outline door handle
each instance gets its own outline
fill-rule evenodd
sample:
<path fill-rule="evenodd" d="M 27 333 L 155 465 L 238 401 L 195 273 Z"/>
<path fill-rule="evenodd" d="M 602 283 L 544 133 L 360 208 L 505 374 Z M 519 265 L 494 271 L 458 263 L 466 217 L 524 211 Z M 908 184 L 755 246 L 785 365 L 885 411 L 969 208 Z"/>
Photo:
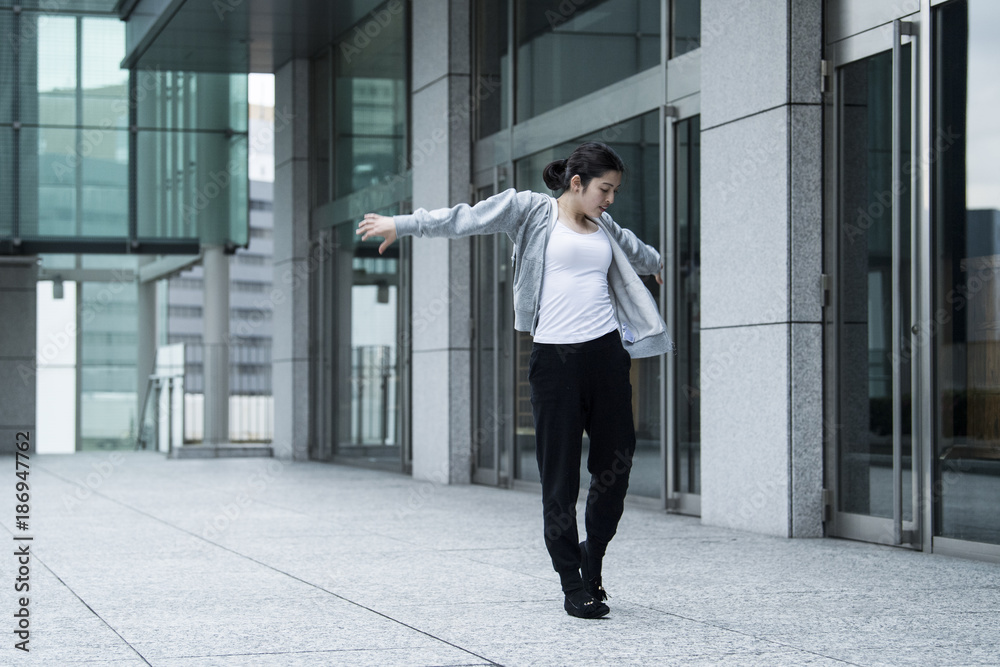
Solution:
<path fill-rule="evenodd" d="M 896 19 L 893 23 L 892 66 L 892 259 L 892 394 L 893 436 L 892 451 L 893 473 L 893 540 L 895 545 L 901 545 L 906 537 L 903 530 L 902 455 L 902 418 L 901 345 L 904 327 L 902 320 L 900 293 L 901 288 L 902 220 L 902 200 L 904 193 L 909 197 L 911 184 L 904 189 L 902 120 L 903 106 L 902 90 L 903 86 L 903 63 L 902 40 L 904 36 L 914 36 L 913 23 Z M 911 484 L 916 485 L 917 481 L 911 477 Z"/>

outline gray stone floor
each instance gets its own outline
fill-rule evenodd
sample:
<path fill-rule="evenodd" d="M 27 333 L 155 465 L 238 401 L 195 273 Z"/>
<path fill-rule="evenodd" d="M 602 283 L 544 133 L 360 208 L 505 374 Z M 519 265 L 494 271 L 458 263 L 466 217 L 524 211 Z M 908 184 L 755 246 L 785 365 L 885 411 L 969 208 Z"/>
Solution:
<path fill-rule="evenodd" d="M 271 459 L 166 460 L 160 453 L 140 453 L 31 457 L 29 530 L 14 525 L 14 458 L 5 457 L 0 521 L 9 546 L 0 557 L 1 664 L 229 665 L 1000 665 L 1000 566 L 837 540 L 782 540 L 703 526 L 698 520 L 628 507 L 604 567 L 612 612 L 606 620 L 588 621 L 567 617 L 541 538 L 539 497 L 533 493 L 416 482 L 405 476 L 316 463 L 284 463 Z M 17 545 L 11 536 L 30 536 L 30 654 L 15 650 Z"/>

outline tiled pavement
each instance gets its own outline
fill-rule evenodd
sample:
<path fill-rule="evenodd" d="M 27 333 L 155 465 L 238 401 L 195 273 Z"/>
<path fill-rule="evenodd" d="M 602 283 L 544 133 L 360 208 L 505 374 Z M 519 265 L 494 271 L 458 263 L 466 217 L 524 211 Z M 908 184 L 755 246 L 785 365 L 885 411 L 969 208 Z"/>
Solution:
<path fill-rule="evenodd" d="M 130 453 L 31 457 L 29 530 L 15 527 L 14 458 L 0 458 L 7 491 L 0 486 L 0 537 L 11 546 L 0 559 L 1 664 L 191 665 L 1000 665 L 1000 565 L 837 540 L 784 540 L 704 526 L 697 520 L 629 506 L 605 562 L 605 580 L 613 613 L 599 621 L 569 618 L 541 539 L 539 495 L 474 486 L 440 486 L 393 474 L 318 463 L 291 463 L 268 459 L 168 460 L 158 453 Z M 29 654 L 15 649 L 18 605 L 16 549 L 30 543 Z"/>

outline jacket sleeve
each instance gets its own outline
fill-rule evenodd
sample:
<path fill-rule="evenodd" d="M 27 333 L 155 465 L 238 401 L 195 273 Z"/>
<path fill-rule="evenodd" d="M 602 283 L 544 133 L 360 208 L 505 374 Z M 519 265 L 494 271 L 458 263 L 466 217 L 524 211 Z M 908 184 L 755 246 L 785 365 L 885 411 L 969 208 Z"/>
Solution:
<path fill-rule="evenodd" d="M 419 208 L 409 215 L 393 215 L 398 236 L 435 237 L 454 238 L 473 235 L 503 232 L 513 235 L 518 226 L 524 219 L 532 204 L 533 193 L 529 191 L 518 192 L 512 188 L 479 202 L 473 206 L 463 203 L 453 207 L 430 210 Z"/>
<path fill-rule="evenodd" d="M 604 213 L 603 217 L 614 235 L 614 239 L 628 257 L 630 263 L 638 275 L 652 275 L 660 272 L 660 255 L 656 249 L 642 242 L 632 231 L 623 228 L 614 221 L 609 214 Z"/>

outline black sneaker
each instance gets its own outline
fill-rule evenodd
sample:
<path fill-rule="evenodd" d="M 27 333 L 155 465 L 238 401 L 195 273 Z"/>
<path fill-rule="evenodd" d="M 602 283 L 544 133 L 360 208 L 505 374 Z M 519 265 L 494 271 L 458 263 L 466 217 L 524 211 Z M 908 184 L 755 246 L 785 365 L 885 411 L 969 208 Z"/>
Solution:
<path fill-rule="evenodd" d="M 600 574 L 591 577 L 589 571 L 589 561 L 585 540 L 579 544 L 581 559 L 581 574 L 583 579 L 586 592 L 601 603 L 609 597 L 602 585 L 602 579 Z"/>
<path fill-rule="evenodd" d="M 595 619 L 607 615 L 610 611 L 609 607 L 605 604 L 595 599 L 588 593 L 584 590 L 578 590 L 566 595 L 564 604 L 564 608 L 569 615 L 580 618 L 589 619 Z"/>

